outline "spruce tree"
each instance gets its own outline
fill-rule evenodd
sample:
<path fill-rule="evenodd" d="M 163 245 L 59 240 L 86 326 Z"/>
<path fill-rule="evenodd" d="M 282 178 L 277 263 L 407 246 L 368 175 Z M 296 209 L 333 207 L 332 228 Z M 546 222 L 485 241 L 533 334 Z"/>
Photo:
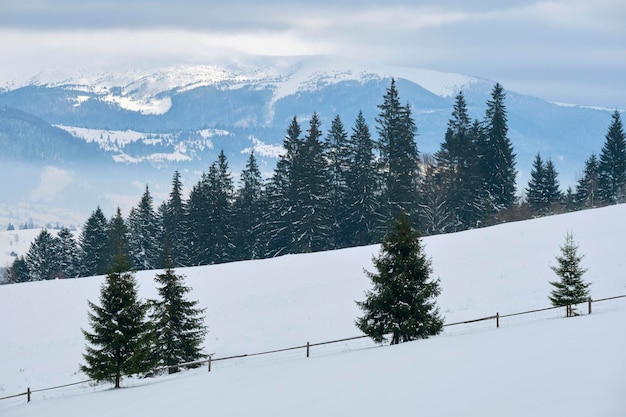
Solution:
<path fill-rule="evenodd" d="M 410 105 L 402 106 L 399 97 L 394 78 L 391 83 L 383 98 L 383 103 L 378 106 L 380 113 L 376 119 L 379 138 L 378 147 L 380 154 L 380 172 L 384 173 L 382 200 L 382 204 L 386 211 L 387 220 L 391 223 L 398 213 L 404 210 L 414 221 L 417 213 L 417 200 L 419 169 L 419 154 L 415 140 L 417 128 L 411 114 Z"/>
<path fill-rule="evenodd" d="M 464 96 L 461 91 L 456 97 L 452 117 L 449 121 L 444 141 L 435 156 L 437 168 L 436 173 L 445 196 L 447 210 L 453 218 L 449 232 L 475 227 L 482 219 L 481 205 L 480 201 L 484 183 L 480 169 L 477 144 L 481 133 L 476 124 L 472 125 L 468 113 Z"/>
<path fill-rule="evenodd" d="M 347 226 L 346 221 L 349 204 L 347 200 L 347 180 L 346 176 L 352 165 L 352 157 L 348 135 L 344 128 L 343 123 L 339 115 L 336 115 L 332 122 L 324 144 L 324 150 L 326 158 L 328 162 L 330 207 L 332 220 L 332 228 L 331 228 L 333 248 L 348 247 L 351 237 L 346 230 Z"/>
<path fill-rule="evenodd" d="M 373 151 L 374 146 L 369 129 L 362 112 L 359 111 L 349 139 L 349 145 L 350 163 L 348 169 L 345 173 L 346 183 L 344 202 L 345 217 L 342 222 L 343 226 L 341 233 L 347 246 L 357 246 L 380 242 L 385 233 L 386 227 L 386 219 L 381 212 L 378 195 L 380 190 L 375 158 Z"/>
<path fill-rule="evenodd" d="M 218 154 L 218 160 L 214 163 L 209 172 L 210 190 L 210 210 L 208 214 L 210 223 L 211 236 L 209 249 L 210 255 L 209 264 L 222 263 L 234 260 L 234 236 L 235 232 L 233 212 L 234 190 L 232 175 L 230 171 L 227 158 L 223 150 Z"/>
<path fill-rule="evenodd" d="M 293 240 L 290 246 L 292 253 L 305 253 L 331 249 L 332 245 L 331 231 L 332 226 L 331 203 L 329 199 L 330 184 L 327 167 L 320 138 L 322 134 L 320 127 L 321 123 L 318 114 L 314 113 L 310 121 L 306 136 L 304 141 L 296 153 L 294 160 L 292 181 L 294 197 L 293 218 Z"/>
<path fill-rule="evenodd" d="M 266 209 L 262 223 L 261 238 L 264 245 L 264 257 L 272 257 L 290 253 L 294 235 L 293 225 L 296 220 L 294 213 L 295 206 L 294 181 L 294 160 L 299 149 L 303 143 L 301 127 L 294 116 L 287 130 L 283 143 L 283 151 L 276 165 L 273 175 L 269 181 L 264 194 L 263 203 Z"/>
<path fill-rule="evenodd" d="M 455 215 L 451 212 L 447 203 L 447 193 L 442 182 L 439 170 L 433 159 L 428 155 L 424 155 L 422 164 L 424 172 L 419 191 L 419 222 L 422 227 L 425 234 L 430 235 L 445 233 L 454 229 L 456 222 Z"/>
<path fill-rule="evenodd" d="M 30 276 L 27 263 L 23 255 L 18 257 L 16 257 L 12 264 L 8 269 L 7 273 L 8 283 L 15 283 L 26 282 L 30 281 Z"/>
<path fill-rule="evenodd" d="M 187 228 L 188 261 L 190 265 L 205 265 L 210 263 L 209 244 L 212 232 L 210 228 L 209 213 L 211 209 L 211 203 L 209 198 L 210 190 L 210 181 L 207 173 L 203 173 L 200 179 L 192 188 L 186 205 L 185 218 L 184 222 Z"/>
<path fill-rule="evenodd" d="M 589 288 L 590 284 L 584 281 L 583 276 L 586 271 L 580 264 L 583 258 L 577 254 L 578 246 L 574 241 L 573 234 L 569 232 L 565 238 L 565 243 L 560 247 L 562 255 L 555 257 L 559 265 L 550 267 L 559 278 L 559 281 L 551 281 L 550 283 L 554 288 L 549 298 L 553 306 L 572 306 L 587 301 L 589 297 Z"/>
<path fill-rule="evenodd" d="M 533 162 L 530 174 L 530 179 L 526 191 L 526 199 L 531 210 L 538 212 L 546 207 L 546 203 L 544 193 L 544 189 L 543 185 L 545 181 L 545 165 L 539 153 L 537 154 Z"/>
<path fill-rule="evenodd" d="M 172 188 L 168 199 L 161 207 L 162 230 L 161 239 L 161 253 L 160 266 L 164 267 L 170 263 L 176 267 L 188 265 L 188 248 L 187 244 L 188 230 L 186 222 L 186 204 L 182 196 L 182 183 L 179 172 L 175 171 L 172 180 Z"/>
<path fill-rule="evenodd" d="M 503 87 L 497 82 L 491 92 L 491 98 L 487 103 L 487 107 L 485 119 L 485 139 L 482 143 L 484 148 L 480 151 L 482 158 L 481 164 L 485 179 L 486 189 L 493 201 L 497 209 L 511 207 L 515 202 L 515 185 L 517 173 L 515 169 L 515 156 L 511 142 L 508 135 L 507 113 L 505 103 L 505 93 Z"/>
<path fill-rule="evenodd" d="M 116 215 L 112 217 L 107 226 L 106 233 L 107 238 L 104 250 L 103 260 L 106 262 L 104 267 L 107 273 L 111 271 L 112 266 L 118 267 L 122 265 L 130 270 L 134 267 L 130 256 L 129 243 L 129 232 L 125 221 L 121 213 L 121 209 L 118 207 L 116 211 Z M 125 263 L 118 263 L 118 257 L 123 256 Z"/>
<path fill-rule="evenodd" d="M 234 232 L 233 207 L 234 193 L 233 182 L 225 154 L 222 150 L 217 159 L 209 168 L 209 173 L 203 173 L 201 179 L 192 189 L 188 202 L 185 223 L 188 229 L 188 241 L 191 265 L 204 265 L 227 262 L 233 260 L 234 252 Z"/>
<path fill-rule="evenodd" d="M 26 264 L 27 264 L 31 281 L 51 280 L 60 277 L 60 266 L 58 256 L 58 239 L 53 236 L 44 228 L 37 236 L 30 245 L 29 249 L 25 257 Z"/>
<path fill-rule="evenodd" d="M 548 159 L 545 165 L 545 180 L 544 184 L 546 200 L 547 202 L 548 210 L 553 210 L 555 207 L 555 205 L 559 205 L 563 202 L 564 196 L 560 189 L 558 178 L 558 173 L 556 169 L 552 160 Z"/>
<path fill-rule="evenodd" d="M 624 131 L 619 112 L 615 111 L 612 116 L 613 120 L 607 132 L 605 142 L 602 149 L 599 162 L 598 195 L 602 202 L 610 204 L 621 202 L 626 198 L 626 135 Z"/>
<path fill-rule="evenodd" d="M 130 212 L 128 219 L 129 245 L 129 250 L 132 262 L 135 268 L 139 270 L 148 270 L 157 268 L 159 262 L 160 254 L 159 240 L 160 230 L 159 222 L 153 206 L 153 199 L 149 191 L 148 185 L 145 190 L 137 207 L 133 207 Z"/>
<path fill-rule="evenodd" d="M 436 305 L 436 298 L 440 293 L 439 281 L 429 278 L 432 272 L 431 263 L 424 253 L 419 233 L 413 229 L 406 215 L 401 213 L 390 231 L 383 240 L 379 256 L 372 258 L 377 272 L 366 272 L 373 285 L 373 289 L 366 292 L 366 301 L 356 302 L 365 314 L 356 321 L 357 327 L 375 341 L 379 343 L 385 340 L 386 335 L 391 334 L 391 345 L 439 334 L 443 327 L 443 320 Z"/>
<path fill-rule="evenodd" d="M 585 162 L 585 164 L 582 177 L 578 181 L 576 186 L 574 202 L 577 208 L 591 208 L 596 206 L 598 199 L 598 188 L 599 162 L 594 152 Z"/>
<path fill-rule="evenodd" d="M 241 174 L 241 187 L 237 190 L 233 207 L 235 222 L 235 233 L 234 242 L 237 260 L 256 259 L 260 257 L 262 253 L 260 245 L 260 226 L 263 210 L 262 202 L 263 190 L 263 180 L 253 151 L 251 152 L 245 167 Z"/>
<path fill-rule="evenodd" d="M 558 180 L 558 174 L 551 160 L 544 162 L 539 154 L 537 154 L 533 163 L 530 175 L 531 175 L 526 192 L 528 205 L 531 210 L 538 213 L 545 214 L 549 213 L 555 204 L 562 202 L 563 198 L 563 194 L 560 190 Z"/>
<path fill-rule="evenodd" d="M 57 235 L 57 256 L 59 267 L 60 276 L 64 278 L 76 278 L 81 276 L 80 255 L 78 245 L 71 231 L 66 228 L 62 228 Z"/>
<path fill-rule="evenodd" d="M 81 232 L 79 239 L 80 251 L 82 260 L 81 262 L 82 276 L 91 276 L 105 274 L 107 264 L 104 253 L 107 240 L 107 220 L 99 206 L 90 216 L 87 220 Z"/>
<path fill-rule="evenodd" d="M 150 326 L 146 320 L 147 305 L 138 299 L 137 285 L 133 273 L 127 272 L 131 267 L 123 252 L 118 252 L 114 265 L 109 266 L 110 271 L 101 287 L 100 300 L 100 306 L 88 301 L 90 311 L 88 315 L 91 332 L 82 330 L 87 343 L 86 350 L 83 356 L 86 363 L 79 368 L 91 378 L 97 381 L 108 381 L 114 383 L 115 388 L 119 388 L 121 379 L 124 376 L 147 373 L 155 365 L 151 353 Z"/>
<path fill-rule="evenodd" d="M 184 276 L 176 274 L 171 268 L 167 268 L 164 272 L 156 275 L 155 280 L 159 285 L 158 290 L 160 299 L 152 301 L 150 316 L 154 329 L 154 343 L 153 354 L 159 366 L 169 366 L 169 373 L 178 372 L 177 364 L 195 361 L 202 357 L 201 347 L 206 333 L 206 329 L 202 315 L 204 310 L 197 307 L 198 302 L 186 300 L 186 294 L 192 289 L 184 285 Z"/>

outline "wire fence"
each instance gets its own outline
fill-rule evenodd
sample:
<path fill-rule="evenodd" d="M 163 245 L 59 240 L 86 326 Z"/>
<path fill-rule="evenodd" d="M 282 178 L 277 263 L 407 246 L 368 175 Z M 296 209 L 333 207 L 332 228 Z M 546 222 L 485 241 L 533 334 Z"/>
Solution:
<path fill-rule="evenodd" d="M 217 362 L 256 357 L 291 351 L 305 350 L 307 359 L 311 354 L 312 348 L 363 339 L 369 338 L 369 336 L 364 335 L 315 343 L 307 343 L 302 345 L 272 350 L 214 358 L 211 354 L 204 359 L 183 363 L 172 366 L 166 366 L 157 368 L 153 370 L 156 373 L 167 371 L 174 368 L 207 366 L 208 372 L 211 372 L 213 364 Z M 595 300 L 589 299 L 583 303 L 567 306 L 550 307 L 500 315 L 497 311 L 496 314 L 479 318 L 443 324 L 445 328 L 495 320 L 495 327 L 499 329 L 502 319 L 546 312 L 565 308 L 567 317 L 582 314 L 577 312 L 575 308 L 581 305 L 587 305 L 587 314 L 592 314 L 592 304 L 596 303 L 626 298 L 626 295 L 619 295 Z M 3 397 L 0 397 L 0 400 L 4 400 L 23 396 L 27 396 L 27 402 L 31 402 L 31 394 L 88 383 L 99 382 L 90 379 L 77 382 L 35 390 L 31 390 L 29 386 L 25 392 Z"/>

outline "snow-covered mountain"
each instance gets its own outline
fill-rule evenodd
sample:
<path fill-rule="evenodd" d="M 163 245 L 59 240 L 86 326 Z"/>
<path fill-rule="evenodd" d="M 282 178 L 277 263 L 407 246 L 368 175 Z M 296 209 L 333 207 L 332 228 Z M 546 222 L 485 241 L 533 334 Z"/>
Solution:
<path fill-rule="evenodd" d="M 392 76 L 396 79 L 401 100 L 411 104 L 418 129 L 418 148 L 425 153 L 435 153 L 443 139 L 455 96 L 460 91 L 464 92 L 471 118 L 482 119 L 495 80 L 422 69 L 375 65 L 328 56 L 307 57 L 244 57 L 199 65 L 111 70 L 106 72 L 81 69 L 52 69 L 27 79 L 4 80 L 4 90 L 0 91 L 0 105 L 31 115 L 50 125 L 60 138 L 68 132 L 79 140 L 98 144 L 101 151 L 100 160 L 91 158 L 87 173 L 84 168 L 70 169 L 74 178 L 80 178 L 81 200 L 83 212 L 108 203 L 124 205 L 122 197 L 137 199 L 146 184 L 164 192 L 174 170 L 180 170 L 190 186 L 215 159 L 220 150 L 224 150 L 235 175 L 243 168 L 248 153 L 253 149 L 266 175 L 272 173 L 288 123 L 296 115 L 304 130 L 313 111 L 320 115 L 323 130 L 327 130 L 333 118 L 339 114 L 349 132 L 359 111 L 363 111 L 373 133 L 379 105 Z M 526 186 L 533 157 L 538 153 L 554 161 L 564 187 L 574 184 L 583 167 L 584 160 L 593 152 L 599 153 L 610 121 L 610 110 L 551 103 L 519 92 L 507 91 L 510 136 L 517 154 L 518 190 Z M 27 201 L 36 183 L 26 187 L 13 184 L 0 192 L 16 195 L 19 202 Z M 25 130 L 6 128 L 14 125 L 13 120 L 0 119 L 0 129 L 21 144 Z M 76 157 L 68 161 L 38 161 L 33 173 L 18 176 L 38 176 L 46 164 L 66 169 Z M 44 156 L 63 152 L 64 146 L 49 144 L 36 152 Z M 29 148 L 21 152 L 20 163 L 29 163 Z M 107 182 L 95 171 L 116 172 L 106 175 Z M 0 172 L 5 176 L 14 175 L 16 168 Z"/>

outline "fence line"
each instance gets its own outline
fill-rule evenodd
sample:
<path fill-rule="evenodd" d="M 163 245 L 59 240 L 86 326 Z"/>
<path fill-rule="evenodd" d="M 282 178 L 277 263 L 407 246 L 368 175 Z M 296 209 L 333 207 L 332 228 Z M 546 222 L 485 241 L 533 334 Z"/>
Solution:
<path fill-rule="evenodd" d="M 214 358 L 210 355 L 205 359 L 168 366 L 159 367 L 154 369 L 156 371 L 166 370 L 172 368 L 185 367 L 197 365 L 208 364 L 208 371 L 211 372 L 211 366 L 212 362 L 229 360 L 264 355 L 301 349 L 306 349 L 306 357 L 310 357 L 310 348 L 313 347 L 354 340 L 370 337 L 365 335 L 358 336 L 328 341 L 313 343 L 308 342 L 304 345 L 246 354 L 235 355 L 218 358 Z M 571 315 L 572 305 L 565 306 L 551 307 L 501 315 L 497 313 L 494 315 L 475 319 L 444 324 L 443 327 L 448 327 L 496 319 L 496 328 L 499 328 L 499 319 L 563 308 L 566 307 L 568 317 Z M 31 401 L 31 394 L 85 383 L 94 382 L 93 379 L 35 390 L 28 388 L 26 392 L 8 396 L 0 397 L 0 401 L 21 396 L 27 396 L 27 402 Z M 588 314 L 591 314 L 591 307 L 592 303 L 613 300 L 622 298 L 626 298 L 626 295 L 620 295 L 594 300 L 590 298 L 586 301 L 578 304 L 588 303 Z"/>

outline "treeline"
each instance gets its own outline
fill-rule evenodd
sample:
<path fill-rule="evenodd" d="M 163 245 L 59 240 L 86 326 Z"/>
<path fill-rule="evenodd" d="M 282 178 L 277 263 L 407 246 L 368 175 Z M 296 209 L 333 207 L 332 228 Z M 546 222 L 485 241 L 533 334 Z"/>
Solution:
<path fill-rule="evenodd" d="M 288 127 L 283 143 L 283 151 L 270 178 L 263 180 L 253 152 L 249 158 L 236 188 L 223 151 L 192 188 L 185 200 L 180 174 L 174 172 L 169 197 L 156 208 L 148 187 L 137 206 L 124 218 L 119 210 L 109 221 L 98 207 L 89 218 L 75 241 L 68 230 L 61 230 L 56 238 L 45 230 L 37 237 L 25 257 L 17 258 L 9 271 L 9 282 L 15 282 L 105 274 L 112 263 L 111 251 L 122 239 L 135 270 L 211 264 L 380 243 L 398 213 L 405 212 L 412 226 L 425 235 L 452 232 L 541 215 L 613 204 L 626 200 L 626 141 L 619 112 L 615 111 L 599 158 L 594 154 L 589 157 L 575 189 L 560 190 L 556 168 L 551 160 L 544 161 L 538 153 L 532 168 L 531 178 L 521 198 L 517 197 L 515 153 L 509 139 L 505 91 L 499 83 L 494 86 L 483 118 L 474 120 L 469 117 L 464 94 L 457 95 L 443 142 L 433 155 L 421 155 L 416 144 L 417 130 L 409 104 L 402 104 L 393 79 L 380 104 L 374 135 L 360 112 L 349 132 L 338 115 L 324 136 L 318 113 L 313 113 L 304 132 L 295 116 Z"/>

